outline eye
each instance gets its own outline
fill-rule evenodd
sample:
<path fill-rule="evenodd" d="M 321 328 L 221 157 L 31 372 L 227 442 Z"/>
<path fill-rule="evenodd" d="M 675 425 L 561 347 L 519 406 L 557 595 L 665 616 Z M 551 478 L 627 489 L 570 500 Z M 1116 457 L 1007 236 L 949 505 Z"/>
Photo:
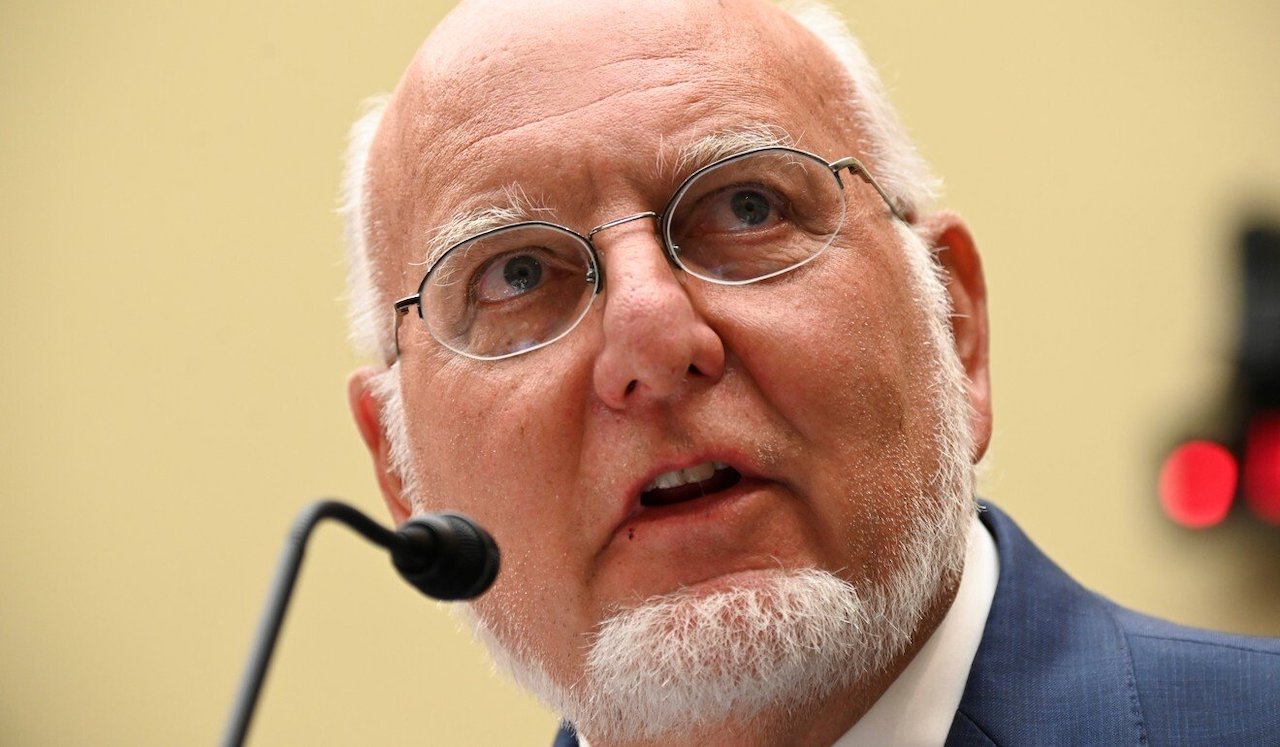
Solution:
<path fill-rule="evenodd" d="M 731 210 L 735 218 L 742 223 L 753 227 L 762 223 L 770 217 L 771 207 L 766 196 L 757 191 L 751 190 L 741 190 L 733 193 L 729 200 Z"/>
<path fill-rule="evenodd" d="M 694 235 L 732 234 L 772 228 L 785 218 L 784 201 L 771 190 L 757 185 L 729 185 L 699 199 L 686 219 L 689 231 Z"/>
<path fill-rule="evenodd" d="M 529 254 L 506 254 L 492 259 L 487 263 L 474 286 L 477 301 L 481 303 L 498 303 L 525 294 L 537 288 L 543 278 L 543 265 L 539 259 Z"/>

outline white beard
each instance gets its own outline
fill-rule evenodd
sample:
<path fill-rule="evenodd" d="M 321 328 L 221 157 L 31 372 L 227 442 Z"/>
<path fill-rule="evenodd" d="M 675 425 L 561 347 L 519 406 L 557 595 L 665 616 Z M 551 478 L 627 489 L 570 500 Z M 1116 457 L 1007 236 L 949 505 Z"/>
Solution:
<path fill-rule="evenodd" d="M 895 570 L 885 588 L 870 585 L 861 591 L 830 572 L 813 569 L 768 572 L 745 585 L 706 594 L 678 590 L 612 616 L 601 623 L 590 647 L 582 680 L 566 686 L 549 676 L 530 649 L 508 646 L 472 613 L 467 616 L 497 665 L 596 744 L 657 738 L 710 727 L 776 708 L 797 710 L 884 669 L 909 645 L 942 585 L 945 574 L 958 581 L 972 503 L 948 503 L 945 520 L 924 522 L 912 532 L 899 556 L 904 564 Z"/>
<path fill-rule="evenodd" d="M 959 583 L 973 511 L 973 472 L 964 374 L 951 344 L 947 297 L 937 269 L 919 238 L 906 227 L 900 229 L 918 295 L 927 310 L 930 343 L 934 354 L 934 392 L 939 425 L 934 439 L 938 465 L 932 474 L 918 476 L 917 493 L 898 505 L 911 517 L 884 586 L 868 583 L 856 587 L 827 571 L 811 569 L 769 572 L 743 586 L 705 594 L 680 590 L 615 614 L 600 624 L 587 656 L 584 677 L 571 685 L 558 682 L 545 671 L 534 648 L 503 640 L 468 608 L 463 612 L 499 667 L 595 743 L 650 739 L 749 718 L 769 708 L 800 709 L 887 668 L 915 638 L 922 620 L 947 586 Z"/>

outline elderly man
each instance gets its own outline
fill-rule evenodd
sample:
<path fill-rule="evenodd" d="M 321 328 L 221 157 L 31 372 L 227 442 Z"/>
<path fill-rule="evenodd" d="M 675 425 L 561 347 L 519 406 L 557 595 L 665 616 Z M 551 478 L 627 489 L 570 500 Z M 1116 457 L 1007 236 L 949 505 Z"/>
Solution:
<path fill-rule="evenodd" d="M 991 435 L 985 288 L 975 241 L 957 215 L 929 211 L 935 183 L 895 119 L 871 67 L 836 17 L 817 5 L 785 11 L 756 0 L 520 3 L 479 0 L 463 3 L 430 35 L 393 93 L 356 124 L 349 156 L 347 199 L 355 337 L 382 364 L 361 369 L 350 379 L 350 401 L 394 519 L 450 505 L 490 528 L 504 550 L 504 573 L 470 612 L 498 663 L 567 719 L 559 743 L 731 745 L 1129 743 L 1275 739 L 1280 646 L 1186 630 L 1137 616 L 1084 592 L 1049 563 L 1004 516 L 975 504 L 973 470 Z"/>

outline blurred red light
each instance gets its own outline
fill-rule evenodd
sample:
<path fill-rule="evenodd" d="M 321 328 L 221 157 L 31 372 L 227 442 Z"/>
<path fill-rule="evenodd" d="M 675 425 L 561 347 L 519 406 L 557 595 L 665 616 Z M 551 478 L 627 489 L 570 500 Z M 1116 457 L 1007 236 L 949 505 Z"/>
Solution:
<path fill-rule="evenodd" d="M 1220 445 L 1207 441 L 1191 441 L 1178 446 L 1167 458 L 1159 476 L 1159 494 L 1162 507 L 1173 520 L 1187 527 L 1202 528 L 1216 525 L 1224 519 L 1229 510 L 1236 491 L 1238 470 L 1236 461 L 1232 454 Z"/>
<path fill-rule="evenodd" d="M 1250 425 L 1247 437 L 1244 459 L 1244 487 L 1247 504 L 1258 517 L 1269 523 L 1280 524 L 1280 413 L 1272 412 L 1257 415 Z"/>

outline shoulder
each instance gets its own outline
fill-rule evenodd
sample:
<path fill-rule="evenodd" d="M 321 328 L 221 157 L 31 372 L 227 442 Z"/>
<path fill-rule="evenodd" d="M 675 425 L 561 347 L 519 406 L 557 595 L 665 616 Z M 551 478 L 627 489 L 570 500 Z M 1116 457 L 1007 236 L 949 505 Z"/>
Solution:
<path fill-rule="evenodd" d="M 1234 635 L 1181 626 L 1129 610 L 1102 599 L 1124 635 L 1130 654 L 1137 695 L 1152 743 L 1187 742 L 1214 739 L 1227 743 L 1245 742 L 1249 736 L 1280 735 L 1280 640 Z"/>
<path fill-rule="evenodd" d="M 1181 626 L 1127 610 L 1082 587 L 1042 554 L 1006 515 L 991 506 L 980 517 L 995 540 L 1000 563 L 999 580 L 979 650 L 973 663 L 959 713 L 996 744 L 1053 743 L 1146 744 L 1249 744 L 1273 741 L 1280 728 L 1280 641 L 1224 634 Z"/>

